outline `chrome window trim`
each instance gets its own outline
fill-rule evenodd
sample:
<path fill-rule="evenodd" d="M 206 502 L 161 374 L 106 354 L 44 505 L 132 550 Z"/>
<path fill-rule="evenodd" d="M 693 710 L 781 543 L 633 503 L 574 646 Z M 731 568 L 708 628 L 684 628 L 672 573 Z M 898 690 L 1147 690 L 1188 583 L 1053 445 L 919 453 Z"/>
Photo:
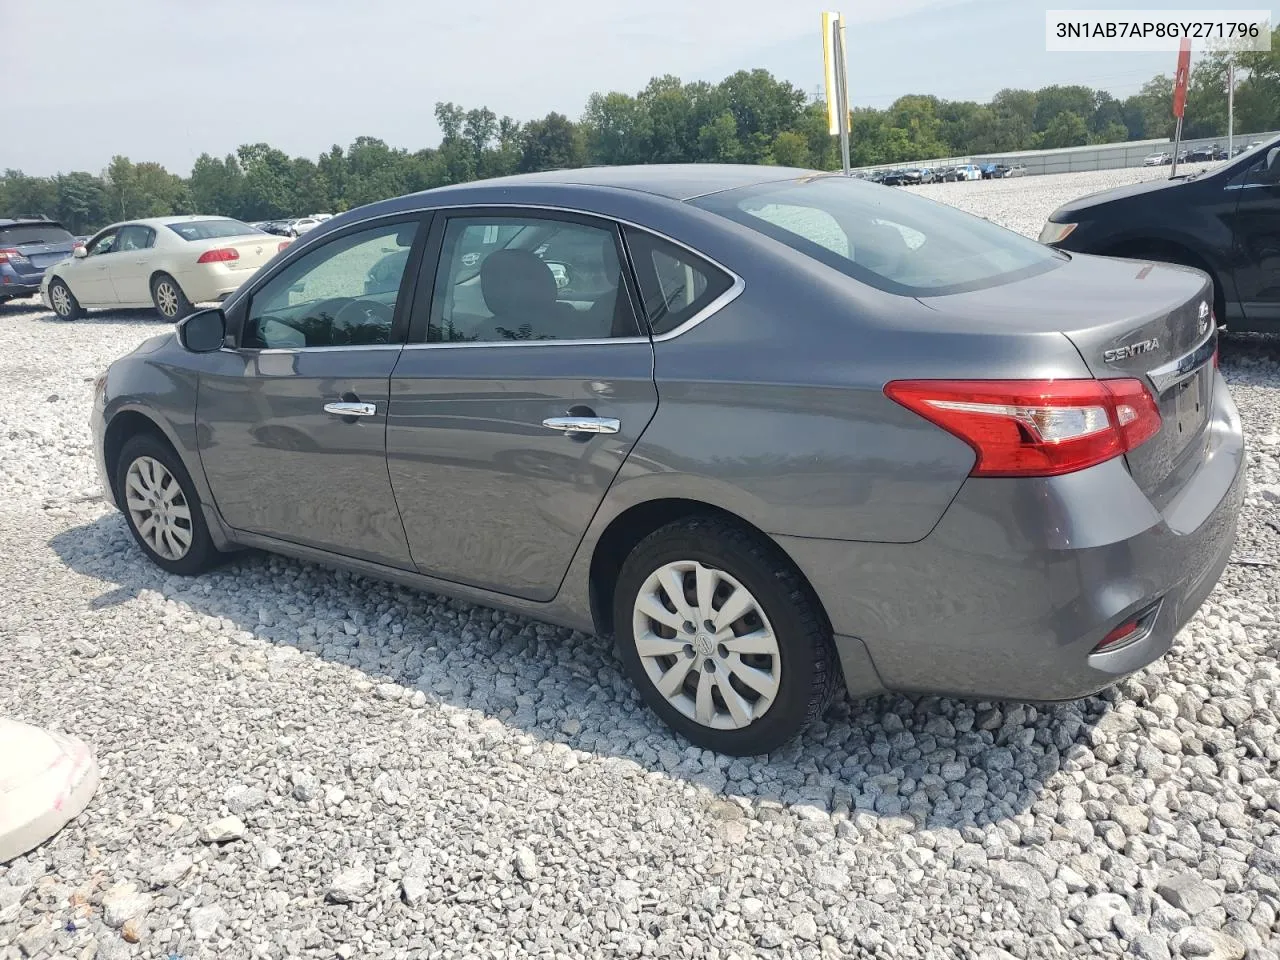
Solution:
<path fill-rule="evenodd" d="M 1147 372 L 1147 377 L 1160 395 L 1189 378 L 1211 360 L 1217 345 L 1217 326 L 1211 328 L 1203 340 L 1185 354 Z"/>
<path fill-rule="evenodd" d="M 422 206 L 379 215 L 348 225 L 364 227 L 385 220 L 455 210 L 482 210 L 488 208 L 527 210 L 569 214 L 605 220 L 641 231 L 690 253 L 720 270 L 733 280 L 730 288 L 681 325 L 659 336 L 539 341 L 491 341 L 460 343 L 408 343 L 401 345 L 405 349 L 512 346 L 582 345 L 639 342 L 666 342 L 684 334 L 727 306 L 745 290 L 745 279 L 715 259 L 687 244 L 652 228 L 617 216 L 557 205 L 514 202 L 491 201 L 474 203 Z M 261 285 L 269 282 L 269 277 L 250 289 L 248 284 L 235 292 L 223 304 L 224 310 L 234 309 L 242 298 L 248 298 Z M 310 231 L 290 244 L 289 251 L 303 250 L 321 238 L 309 237 Z M 289 348 L 290 349 L 334 349 L 329 347 Z M 638 318 L 647 324 L 647 318 Z"/>
<path fill-rule="evenodd" d="M 357 345 L 324 345 L 297 347 L 260 348 L 240 347 L 231 347 L 223 346 L 220 351 L 241 355 L 277 355 L 324 351 L 377 351 L 394 350 L 398 351 L 404 348 L 404 344 L 361 344 Z"/>

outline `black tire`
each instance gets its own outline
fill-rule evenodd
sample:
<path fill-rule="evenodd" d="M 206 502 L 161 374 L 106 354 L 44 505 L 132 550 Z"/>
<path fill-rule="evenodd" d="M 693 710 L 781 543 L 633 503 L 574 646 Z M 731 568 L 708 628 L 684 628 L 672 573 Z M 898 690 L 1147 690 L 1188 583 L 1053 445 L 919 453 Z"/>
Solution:
<path fill-rule="evenodd" d="M 127 524 L 135 540 L 152 562 L 169 573 L 186 576 L 196 576 L 216 566 L 224 556 L 214 546 L 205 521 L 199 496 L 189 474 L 181 460 L 166 442 L 152 434 L 144 433 L 133 436 L 124 444 L 115 469 L 115 491 Z M 127 478 L 131 466 L 142 458 L 149 458 L 160 463 L 178 484 L 180 500 L 174 500 L 185 506 L 190 516 L 186 526 L 190 533 L 190 543 L 184 554 L 177 558 L 167 557 L 159 553 L 139 530 L 138 522 L 128 506 Z"/>
<path fill-rule="evenodd" d="M 60 278 L 55 277 L 49 284 L 49 294 L 55 315 L 65 321 L 75 321 L 83 315 L 83 311 L 78 301 L 65 282 Z M 65 292 L 65 301 L 55 294 L 55 288 Z M 58 308 L 59 301 L 66 304 L 65 309 Z"/>
<path fill-rule="evenodd" d="M 829 625 L 814 593 L 780 551 L 769 540 L 735 523 L 718 518 L 696 517 L 670 523 L 641 540 L 624 562 L 614 591 L 613 610 L 617 650 L 626 670 L 645 702 L 671 727 L 697 745 L 727 755 L 745 756 L 766 754 L 791 741 L 822 714 L 836 690 L 840 672 Z M 763 715 L 736 729 L 716 729 L 697 722 L 668 701 L 651 680 L 636 645 L 632 618 L 636 600 L 649 576 L 667 563 L 692 560 L 732 576 L 755 598 L 773 630 L 781 660 L 777 693 Z"/>
<path fill-rule="evenodd" d="M 168 274 L 161 273 L 152 278 L 151 288 L 154 305 L 161 318 L 176 323 L 194 310 L 192 304 L 183 291 L 177 281 Z"/>

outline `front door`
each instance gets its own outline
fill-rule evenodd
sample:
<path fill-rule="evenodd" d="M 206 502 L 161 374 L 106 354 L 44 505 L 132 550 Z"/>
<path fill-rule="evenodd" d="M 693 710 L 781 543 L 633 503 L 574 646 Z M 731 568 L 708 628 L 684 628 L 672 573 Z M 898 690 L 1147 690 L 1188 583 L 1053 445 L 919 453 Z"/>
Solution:
<path fill-rule="evenodd" d="M 1234 280 L 1245 316 L 1251 325 L 1263 322 L 1280 323 L 1280 154 L 1275 154 L 1275 162 L 1268 164 L 1268 156 L 1280 148 L 1265 152 L 1231 187 L 1238 195 L 1233 228 L 1234 240 Z"/>
<path fill-rule="evenodd" d="M 212 355 L 215 370 L 200 375 L 198 413 L 201 457 L 215 503 L 224 519 L 236 529 L 412 570 L 408 546 L 388 477 L 385 450 L 389 382 L 407 327 L 406 277 L 417 273 L 406 268 L 421 247 L 421 218 L 416 216 L 341 233 L 278 270 L 236 307 L 228 325 L 239 332 L 238 347 Z"/>
<path fill-rule="evenodd" d="M 144 304 L 151 301 L 150 281 L 151 271 L 151 250 L 155 242 L 155 231 L 150 227 L 132 224 L 120 228 L 115 246 L 115 252 L 108 260 L 109 272 L 118 302 L 125 304 Z"/>
<path fill-rule="evenodd" d="M 393 373 L 387 435 L 389 471 L 416 567 L 431 576 L 537 601 L 553 597 L 594 514 L 622 464 L 657 409 L 652 346 L 637 321 L 616 225 L 601 220 L 549 213 L 471 211 L 437 217 L 418 289 L 432 294 L 417 298 L 411 339 Z"/>
<path fill-rule="evenodd" d="M 118 303 L 110 273 L 111 265 L 119 255 L 116 251 L 119 229 L 113 228 L 103 231 L 90 240 L 86 246 L 86 256 L 75 259 L 61 269 L 69 287 L 82 306 L 109 306 Z"/>

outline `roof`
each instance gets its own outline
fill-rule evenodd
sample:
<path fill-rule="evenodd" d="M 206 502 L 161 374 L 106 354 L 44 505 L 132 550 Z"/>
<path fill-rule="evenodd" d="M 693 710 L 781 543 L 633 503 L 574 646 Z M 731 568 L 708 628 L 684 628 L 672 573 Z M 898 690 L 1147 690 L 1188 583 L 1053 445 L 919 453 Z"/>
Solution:
<path fill-rule="evenodd" d="M 126 220 L 112 225 L 117 226 L 128 224 L 133 224 L 157 227 L 193 221 L 224 220 L 230 220 L 234 218 L 218 215 L 184 215 L 182 216 L 172 216 Z"/>
<path fill-rule="evenodd" d="M 677 200 L 687 200 L 713 193 L 770 182 L 812 176 L 821 172 L 805 169 L 757 165 L 707 164 L 652 164 L 654 165 L 608 166 L 538 172 L 453 185 L 424 192 L 436 194 L 458 189 L 516 186 L 522 184 L 550 184 L 598 186 L 648 193 Z"/>

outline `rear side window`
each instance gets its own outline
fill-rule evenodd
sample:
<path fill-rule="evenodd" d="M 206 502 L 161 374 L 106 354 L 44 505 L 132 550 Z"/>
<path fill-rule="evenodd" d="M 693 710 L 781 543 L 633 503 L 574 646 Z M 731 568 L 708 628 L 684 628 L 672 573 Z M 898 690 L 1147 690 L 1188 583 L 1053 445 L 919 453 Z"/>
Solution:
<path fill-rule="evenodd" d="M 734 280 L 728 274 L 687 250 L 644 231 L 627 227 L 626 238 L 637 272 L 643 302 L 643 309 L 653 335 L 658 336 L 669 333 L 694 317 L 731 288 Z"/>
<path fill-rule="evenodd" d="M 694 204 L 756 230 L 869 285 L 896 294 L 919 297 L 963 292 L 1012 281 L 1051 269 L 1065 259 L 1062 254 L 987 221 L 930 200 L 840 176 L 827 176 L 812 179 L 778 182 L 724 192 L 693 200 Z"/>
<path fill-rule="evenodd" d="M 168 225 L 171 230 L 187 241 L 195 241 L 258 234 L 264 232 L 239 221 L 220 219 L 218 220 L 188 221 Z"/>
<path fill-rule="evenodd" d="M 0 227 L 0 246 L 13 246 L 42 243 L 63 243 L 73 241 L 74 237 L 59 224 L 51 222 L 15 225 Z"/>

